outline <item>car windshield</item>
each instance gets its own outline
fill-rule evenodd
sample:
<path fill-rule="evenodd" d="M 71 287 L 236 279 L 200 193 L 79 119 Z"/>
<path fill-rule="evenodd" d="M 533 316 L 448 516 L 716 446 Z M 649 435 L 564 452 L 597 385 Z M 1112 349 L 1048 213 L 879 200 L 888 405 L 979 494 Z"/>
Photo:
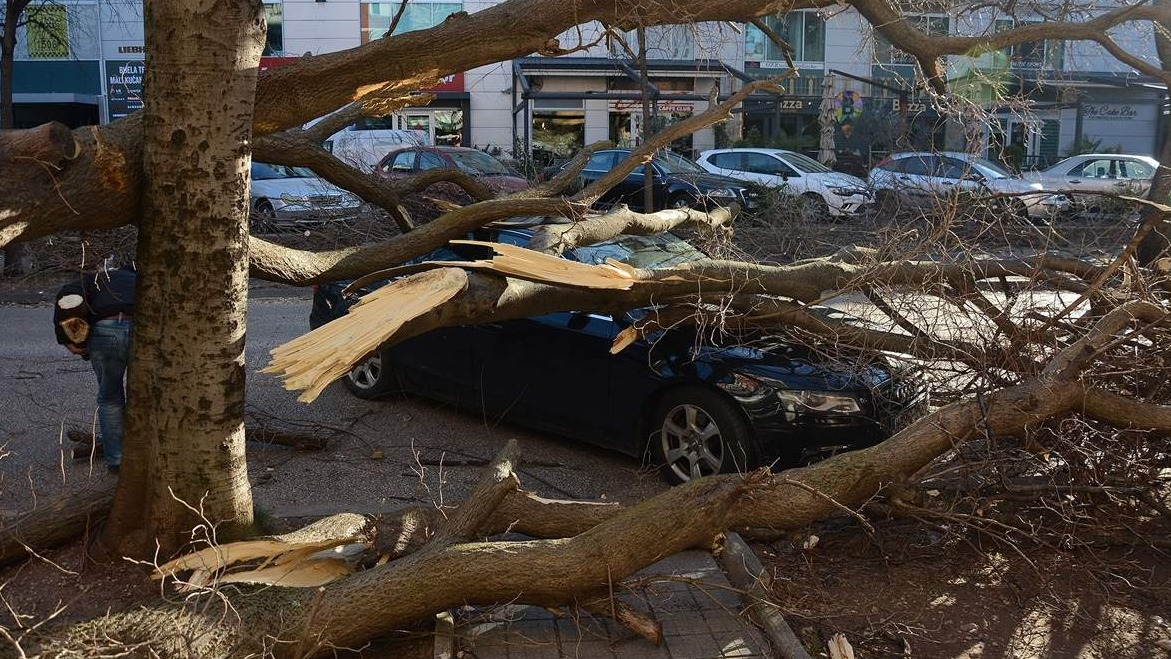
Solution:
<path fill-rule="evenodd" d="M 496 159 L 482 152 L 474 150 L 466 151 L 451 151 L 445 152 L 455 163 L 458 168 L 472 175 L 478 176 L 487 175 L 510 175 L 508 169 Z"/>
<path fill-rule="evenodd" d="M 1012 175 L 1000 166 L 993 162 L 984 158 L 975 158 L 971 160 L 974 167 L 988 179 L 1010 178 Z"/>
<path fill-rule="evenodd" d="M 567 254 L 567 258 L 589 264 L 601 265 L 608 259 L 613 259 L 638 268 L 666 268 L 688 263 L 710 259 L 707 255 L 682 239 L 669 232 L 650 236 L 625 236 L 609 241 L 575 249 Z"/>
<path fill-rule="evenodd" d="M 251 169 L 251 176 L 252 180 L 265 180 L 289 178 L 316 178 L 315 174 L 309 168 L 253 162 Z"/>
<path fill-rule="evenodd" d="M 654 157 L 654 161 L 666 174 L 677 174 L 700 173 L 705 171 L 699 165 L 684 157 L 671 152 L 661 152 Z"/>
<path fill-rule="evenodd" d="M 824 173 L 833 171 L 829 167 L 805 155 L 793 152 L 787 152 L 783 154 L 783 158 L 794 166 L 795 168 L 804 173 Z"/>

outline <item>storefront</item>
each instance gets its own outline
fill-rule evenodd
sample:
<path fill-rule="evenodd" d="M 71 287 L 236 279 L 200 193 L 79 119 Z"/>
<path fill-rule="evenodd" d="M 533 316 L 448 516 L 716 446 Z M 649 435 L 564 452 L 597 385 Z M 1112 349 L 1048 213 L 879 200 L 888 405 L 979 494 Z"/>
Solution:
<path fill-rule="evenodd" d="M 643 101 L 642 82 L 635 63 L 621 59 L 532 57 L 513 61 L 513 141 L 522 145 L 538 164 L 560 157 L 569 157 L 587 144 L 605 139 L 623 147 L 637 146 L 642 133 Z M 651 60 L 647 65 L 650 86 L 647 95 L 653 131 L 707 110 L 709 93 L 714 89 L 723 92 L 730 88 L 732 76 L 747 76 L 714 60 Z M 714 129 L 707 128 L 672 142 L 672 150 L 689 157 L 715 146 Z M 727 93 L 717 95 L 722 101 Z"/>

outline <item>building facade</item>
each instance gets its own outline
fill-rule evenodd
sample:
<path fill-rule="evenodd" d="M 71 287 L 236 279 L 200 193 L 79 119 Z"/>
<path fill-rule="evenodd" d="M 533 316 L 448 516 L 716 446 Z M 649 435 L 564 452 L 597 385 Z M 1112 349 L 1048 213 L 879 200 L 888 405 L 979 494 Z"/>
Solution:
<path fill-rule="evenodd" d="M 946 64 L 954 91 L 967 104 L 965 113 L 940 114 L 937 102 L 916 84 L 913 61 L 878 37 L 855 11 L 844 8 L 830 12 L 800 11 L 765 19 L 765 24 L 793 47 L 789 56 L 799 75 L 781 81 L 785 94 L 756 94 L 740 106 L 731 122 L 701 131 L 671 146 L 685 155 L 732 142 L 816 150 L 823 104 L 832 102 L 836 147 L 871 162 L 889 150 L 908 148 L 978 148 L 995 157 L 1007 144 L 1021 143 L 1031 164 L 1043 165 L 1075 150 L 1098 149 L 1151 155 L 1167 121 L 1167 90 L 1130 70 L 1096 44 L 1081 42 L 1037 42 L 973 57 L 951 57 Z M 505 155 L 531 154 L 542 160 L 571 154 L 586 143 L 607 139 L 622 145 L 635 144 L 642 130 L 643 81 L 631 53 L 639 48 L 635 33 L 602 37 L 599 25 L 561 35 L 562 47 L 599 40 L 595 46 L 567 58 L 528 57 L 462 72 L 440 81 L 433 104 L 369 122 L 369 127 L 423 131 L 434 143 L 474 146 Z M 17 126 L 30 126 L 54 119 L 74 126 L 112 121 L 141 107 L 144 61 L 142 12 L 140 0 L 57 0 L 19 33 L 13 80 Z M 773 77 L 790 69 L 785 55 L 762 31 L 750 25 L 700 24 L 649 28 L 646 35 L 648 93 L 652 121 L 663 125 L 707 109 L 710 98 L 725 98 L 752 79 Z M 270 30 L 262 66 L 278 66 L 299 56 L 353 48 L 386 35 L 400 3 L 353 0 L 284 0 L 265 4 Z M 476 12 L 497 1 L 411 0 L 396 27 L 396 33 L 431 27 L 457 11 Z M 929 34 L 979 34 L 1013 27 L 1016 22 L 989 14 L 957 17 L 941 13 L 911 17 Z M 1111 32 L 1126 50 L 1153 61 L 1153 38 L 1139 26 Z"/>

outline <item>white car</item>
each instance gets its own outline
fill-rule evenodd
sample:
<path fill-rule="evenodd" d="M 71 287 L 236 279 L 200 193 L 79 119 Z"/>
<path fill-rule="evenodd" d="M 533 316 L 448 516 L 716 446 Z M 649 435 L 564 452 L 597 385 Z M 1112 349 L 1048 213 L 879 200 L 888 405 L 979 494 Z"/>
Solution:
<path fill-rule="evenodd" d="M 1068 194 L 1081 204 L 1089 204 L 1090 199 L 1078 199 L 1078 193 L 1104 193 L 1143 197 L 1148 193 L 1159 164 L 1156 159 L 1144 156 L 1117 154 L 1083 154 L 1067 158 L 1042 171 L 1025 173 L 1025 179 L 1039 184 L 1046 190 Z"/>
<path fill-rule="evenodd" d="M 340 220 L 352 220 L 357 218 L 362 202 L 357 196 L 317 177 L 312 171 L 306 168 L 253 162 L 251 168 L 250 221 L 255 230 L 271 230 L 282 226 L 301 225 Z"/>
<path fill-rule="evenodd" d="M 991 208 L 1002 209 L 1022 217 L 1037 219 L 1050 219 L 1070 209 L 1070 200 L 1066 196 L 1043 191 L 1041 184 L 1014 176 L 998 165 L 986 159 L 964 152 L 907 152 L 890 155 L 871 170 L 869 180 L 881 212 L 893 212 L 905 207 L 925 211 L 945 211 L 965 202 L 961 197 L 987 201 Z"/>
<path fill-rule="evenodd" d="M 770 148 L 732 148 L 703 151 L 696 162 L 707 171 L 743 181 L 774 187 L 786 186 L 788 191 L 807 200 L 805 210 L 813 215 L 842 217 L 856 214 L 872 201 L 865 180 L 843 173 L 834 171 L 817 161 L 797 152 Z"/>

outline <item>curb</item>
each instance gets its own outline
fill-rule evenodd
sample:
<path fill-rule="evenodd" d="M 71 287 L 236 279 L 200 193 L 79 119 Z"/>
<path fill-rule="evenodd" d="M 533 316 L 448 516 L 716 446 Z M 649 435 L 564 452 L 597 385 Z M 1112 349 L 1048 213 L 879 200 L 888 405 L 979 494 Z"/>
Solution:
<path fill-rule="evenodd" d="M 770 602 L 764 585 L 768 579 L 758 558 L 737 533 L 729 531 L 725 534 L 723 551 L 716 557 L 732 585 L 749 594 L 745 610 L 754 622 L 762 629 L 777 655 L 783 659 L 812 659 L 807 651 L 785 620 L 778 607 Z"/>

